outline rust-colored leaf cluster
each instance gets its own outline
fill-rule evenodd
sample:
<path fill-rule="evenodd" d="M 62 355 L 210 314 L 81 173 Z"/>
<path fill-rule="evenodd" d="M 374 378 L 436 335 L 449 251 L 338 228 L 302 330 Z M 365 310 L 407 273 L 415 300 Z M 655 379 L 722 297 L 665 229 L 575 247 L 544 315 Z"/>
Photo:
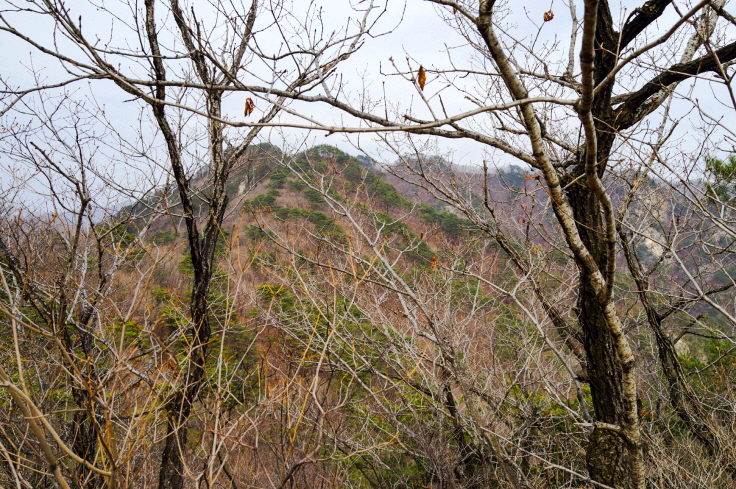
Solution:
<path fill-rule="evenodd" d="M 421 65 L 418 72 L 417 81 L 421 90 L 423 91 L 425 86 L 427 77 L 424 69 Z"/>
<path fill-rule="evenodd" d="M 244 115 L 247 116 L 251 115 L 255 108 L 255 104 L 252 98 L 248 97 L 246 100 L 244 110 Z"/>
<path fill-rule="evenodd" d="M 546 22 L 553 20 L 554 16 L 554 14 L 552 10 L 548 10 L 550 11 L 544 12 L 543 16 L 543 20 Z"/>
<path fill-rule="evenodd" d="M 654 413 L 652 411 L 645 409 L 643 409 L 639 411 L 639 416 L 642 418 L 649 416 L 648 417 L 650 421 L 653 420 Z"/>

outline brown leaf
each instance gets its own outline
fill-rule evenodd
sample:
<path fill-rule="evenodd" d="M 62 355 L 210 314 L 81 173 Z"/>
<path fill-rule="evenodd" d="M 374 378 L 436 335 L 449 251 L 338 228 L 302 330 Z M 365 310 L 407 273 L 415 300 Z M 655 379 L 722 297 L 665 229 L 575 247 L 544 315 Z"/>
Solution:
<path fill-rule="evenodd" d="M 554 18 L 554 14 L 552 10 L 545 12 L 543 16 L 543 20 L 546 22 L 550 21 Z"/>
<path fill-rule="evenodd" d="M 253 112 L 255 108 L 255 104 L 253 100 L 249 97 L 246 100 L 244 110 L 244 116 L 248 116 Z"/>
<path fill-rule="evenodd" d="M 453 14 L 457 14 L 457 7 L 455 6 L 453 6 Z"/>
<path fill-rule="evenodd" d="M 417 79 L 420 88 L 423 92 L 424 89 L 427 77 L 424 69 L 423 66 L 420 66 Z"/>

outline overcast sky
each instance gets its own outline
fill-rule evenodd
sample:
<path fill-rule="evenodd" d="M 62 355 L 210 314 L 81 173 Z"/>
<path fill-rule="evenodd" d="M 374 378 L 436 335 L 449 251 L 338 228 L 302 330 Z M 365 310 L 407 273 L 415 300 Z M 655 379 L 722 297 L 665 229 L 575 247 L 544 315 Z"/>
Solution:
<path fill-rule="evenodd" d="M 451 10 L 420 0 L 379 0 L 388 3 L 387 11 L 378 24 L 376 32 L 393 31 L 387 35 L 367 40 L 360 52 L 342 65 L 339 70 L 348 93 L 356 95 L 365 87 L 378 98 L 385 84 L 388 98 L 405 107 L 420 107 L 416 89 L 401 77 L 381 75 L 392 70 L 388 60 L 392 57 L 402 69 L 406 66 L 405 56 L 411 56 L 411 67 L 449 67 L 449 54 L 458 65 L 467 67 L 472 50 L 465 47 L 465 40 L 441 19 Z M 562 57 L 569 41 L 571 25 L 568 5 L 562 0 L 543 2 L 528 0 L 512 0 L 507 17 L 503 21 L 517 41 L 529 43 L 536 38 L 536 47 L 559 39 L 562 50 L 556 54 Z M 0 71 L 4 80 L 16 86 L 34 86 L 33 71 L 47 82 L 65 77 L 61 66 L 12 36 L 0 32 Z M 138 120 L 141 103 L 128 101 L 129 97 L 108 82 L 90 84 L 85 81 L 73 88 L 76 97 L 86 98 L 93 97 L 115 129 L 132 137 L 142 128 Z M 74 13 L 83 16 L 83 31 L 93 33 L 99 38 L 121 36 L 122 28 L 110 35 L 111 18 L 86 1 L 69 2 Z M 356 153 L 343 135 L 337 134 L 325 137 L 324 133 L 287 130 L 271 132 L 273 142 L 280 143 L 284 136 L 291 145 L 307 139 L 307 145 L 327 143 L 335 145 L 352 154 Z M 459 164 L 479 164 L 486 156 L 481 145 L 464 140 L 444 140 L 439 142 L 438 151 L 451 151 Z M 322 8 L 327 29 L 342 27 L 351 11 L 346 0 L 315 0 L 313 8 Z M 30 15 L 13 16 L 20 29 L 46 42 L 54 40 L 52 25 L 45 19 Z M 296 104 L 296 108 L 320 121 L 347 125 L 356 124 L 337 111 L 326 107 Z M 444 103 L 450 106 L 450 112 L 468 110 L 475 107 L 455 90 L 442 91 Z M 242 108 L 247 93 L 236 93 L 227 97 L 225 107 L 228 116 L 237 121 L 243 120 Z M 705 91 L 697 96 L 701 105 L 717 118 L 731 111 L 721 105 L 710 91 Z M 620 23 L 641 1 L 610 2 L 613 16 Z M 695 135 L 696 120 L 685 119 L 677 134 L 684 144 Z M 213 19 L 207 0 L 195 0 L 191 5 L 205 23 Z M 123 0 L 100 0 L 101 4 L 124 17 L 131 14 Z M 304 0 L 294 0 L 289 6 L 296 15 L 312 4 Z M 670 9 L 655 28 L 664 31 L 676 12 Z M 443 87 L 431 75 L 425 93 L 431 95 Z M 359 140 L 368 151 L 376 149 L 368 135 Z M 541 17 L 547 9 L 555 12 L 554 21 L 544 23 Z M 675 106 L 675 114 L 686 115 L 688 105 Z M 457 78 L 458 85 L 475 83 L 472 78 Z M 252 118 L 256 119 L 267 104 L 261 102 Z M 511 159 L 504 157 L 498 164 L 511 163 Z M 5 166 L 9 163 L 6 155 L 0 155 Z M 582 5 L 578 5 L 578 17 L 582 18 Z M 69 45 L 56 38 L 62 48 Z M 8 6 L 7 0 L 0 0 L 0 5 Z M 358 8 L 366 1 L 356 0 Z M 689 86 L 682 85 L 681 90 L 687 90 Z M 126 42 L 118 37 L 117 42 Z"/>

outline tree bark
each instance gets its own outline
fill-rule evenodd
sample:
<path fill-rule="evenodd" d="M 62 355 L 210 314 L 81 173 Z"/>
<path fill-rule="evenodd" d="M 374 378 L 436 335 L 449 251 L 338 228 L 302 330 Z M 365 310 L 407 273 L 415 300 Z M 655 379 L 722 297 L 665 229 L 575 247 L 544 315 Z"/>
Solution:
<path fill-rule="evenodd" d="M 626 426 L 627 421 L 622 362 L 617 352 L 615 342 L 603 313 L 596 289 L 583 267 L 579 267 L 578 322 L 582 331 L 595 421 L 618 427 Z M 631 467 L 641 456 L 640 447 L 626 438 L 621 430 L 616 430 L 605 427 L 596 427 L 590 437 L 586 452 L 588 469 L 591 478 L 612 487 L 633 488 L 638 486 L 632 484 Z M 581 185 L 573 185 L 567 196 L 574 211 L 581 238 L 595 258 L 601 269 L 605 269 L 608 260 L 602 241 L 603 227 L 598 200 L 589 190 Z"/>

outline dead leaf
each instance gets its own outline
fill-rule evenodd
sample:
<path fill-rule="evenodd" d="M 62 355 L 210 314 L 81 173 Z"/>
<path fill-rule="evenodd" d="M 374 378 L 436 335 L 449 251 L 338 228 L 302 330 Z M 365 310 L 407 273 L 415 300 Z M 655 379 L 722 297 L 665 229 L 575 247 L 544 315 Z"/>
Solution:
<path fill-rule="evenodd" d="M 554 18 L 554 14 L 552 10 L 545 12 L 543 16 L 543 20 L 546 22 L 550 21 Z"/>
<path fill-rule="evenodd" d="M 425 85 L 427 76 L 423 66 L 420 66 L 417 79 L 420 88 L 423 92 Z"/>
<path fill-rule="evenodd" d="M 457 7 L 455 6 L 453 6 L 453 14 L 457 14 Z"/>
<path fill-rule="evenodd" d="M 249 97 L 246 100 L 244 110 L 244 116 L 248 116 L 253 112 L 255 108 L 255 104 L 253 100 Z"/>

